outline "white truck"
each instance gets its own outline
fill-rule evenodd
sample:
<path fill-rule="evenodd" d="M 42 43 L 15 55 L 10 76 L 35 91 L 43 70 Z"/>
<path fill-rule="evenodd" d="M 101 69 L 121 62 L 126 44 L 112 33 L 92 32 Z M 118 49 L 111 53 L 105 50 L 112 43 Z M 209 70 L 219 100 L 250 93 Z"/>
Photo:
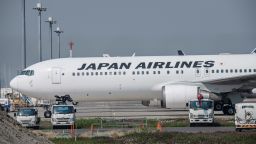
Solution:
<path fill-rule="evenodd" d="M 243 102 L 241 103 L 237 103 L 235 106 L 235 121 L 236 131 L 237 131 L 241 132 L 243 128 L 244 129 L 255 129 L 256 127 L 256 102 Z"/>
<path fill-rule="evenodd" d="M 76 110 L 73 105 L 67 105 L 63 104 L 65 105 L 52 105 L 51 110 L 52 113 L 51 117 L 51 121 L 53 128 L 53 129 L 59 126 L 70 126 L 75 124 L 75 118 L 76 118 L 75 116 Z"/>
<path fill-rule="evenodd" d="M 7 98 L 0 98 L 0 106 L 2 110 L 7 112 L 11 111 L 11 103 L 9 99 Z"/>
<path fill-rule="evenodd" d="M 196 124 L 213 124 L 214 122 L 214 101 L 209 99 L 203 99 L 199 100 L 197 99 L 193 99 L 195 100 L 190 100 L 188 105 L 189 107 L 189 116 L 190 126 L 194 126 Z"/>
<path fill-rule="evenodd" d="M 39 128 L 40 118 L 38 117 L 38 113 L 37 109 L 33 108 L 20 108 L 17 113 L 14 113 L 14 117 L 16 117 L 17 122 L 23 126 L 24 127 L 32 127 L 37 129 Z"/>

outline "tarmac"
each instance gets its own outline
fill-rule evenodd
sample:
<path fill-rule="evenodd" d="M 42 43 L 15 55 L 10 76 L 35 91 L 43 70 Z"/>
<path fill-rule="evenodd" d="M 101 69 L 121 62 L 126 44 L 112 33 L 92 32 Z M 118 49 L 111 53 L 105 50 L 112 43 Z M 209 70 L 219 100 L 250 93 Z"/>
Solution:
<path fill-rule="evenodd" d="M 136 101 L 122 102 L 124 101 L 118 101 L 116 102 L 83 102 L 76 106 L 77 112 L 76 117 L 80 119 L 93 118 L 100 118 L 113 120 L 117 119 L 129 119 L 133 120 L 146 118 L 149 119 L 156 119 L 160 120 L 167 119 L 171 119 L 188 118 L 188 110 L 176 110 L 161 108 L 159 105 L 147 106 L 142 105 L 140 102 Z M 162 132 L 171 132 L 194 133 L 204 133 L 225 132 L 235 132 L 235 127 L 164 127 Z M 77 136 L 93 137 L 96 136 L 110 136 L 114 133 L 123 134 L 136 130 L 137 129 L 131 128 L 122 128 L 118 129 L 114 128 L 98 128 L 93 130 L 89 129 L 76 129 L 75 131 Z M 54 130 L 46 130 L 48 131 L 40 130 L 34 130 L 35 133 L 44 135 L 49 133 L 47 137 L 55 136 L 60 137 L 65 136 L 65 134 L 69 135 L 68 129 L 56 129 Z M 229 120 L 234 118 L 234 116 L 227 116 L 220 112 L 215 112 L 215 118 L 225 119 Z M 50 121 L 50 118 L 44 118 L 43 114 L 45 110 L 41 107 L 38 107 L 38 111 L 42 121 Z M 13 117 L 13 112 L 8 114 Z"/>
<path fill-rule="evenodd" d="M 173 119 L 184 118 L 188 118 L 188 110 L 177 110 L 161 108 L 160 105 L 146 106 L 142 105 L 139 101 L 115 101 L 113 102 L 80 102 L 76 107 L 77 111 L 76 116 L 78 118 L 94 118 L 115 119 L 140 119 L 144 118 L 151 119 Z M 223 115 L 222 111 L 215 111 L 215 117 L 218 118 L 229 119 L 233 118 L 233 116 L 229 116 Z M 38 106 L 39 115 L 44 121 L 44 109 Z M 9 115 L 13 116 L 13 112 Z"/>

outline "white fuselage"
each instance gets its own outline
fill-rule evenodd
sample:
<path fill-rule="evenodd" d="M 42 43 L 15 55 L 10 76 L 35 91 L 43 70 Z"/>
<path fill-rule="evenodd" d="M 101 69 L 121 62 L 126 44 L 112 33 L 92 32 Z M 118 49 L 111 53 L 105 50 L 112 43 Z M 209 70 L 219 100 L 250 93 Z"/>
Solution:
<path fill-rule="evenodd" d="M 70 95 L 75 101 L 95 101 L 118 100 L 148 100 L 156 98 L 161 99 L 162 97 L 162 87 L 169 84 L 186 83 L 198 83 L 202 88 L 207 89 L 201 82 L 249 75 L 256 75 L 256 54 L 245 54 L 243 55 L 217 55 L 173 56 L 155 56 L 133 57 L 116 57 L 68 58 L 49 60 L 35 64 L 25 69 L 25 70 L 33 70 L 33 74 L 29 75 L 19 75 L 14 78 L 10 84 L 12 88 L 28 96 L 44 99 L 55 99 L 54 95 Z M 217 87 L 211 87 L 211 90 L 218 91 L 228 91 L 241 85 L 232 85 Z"/>

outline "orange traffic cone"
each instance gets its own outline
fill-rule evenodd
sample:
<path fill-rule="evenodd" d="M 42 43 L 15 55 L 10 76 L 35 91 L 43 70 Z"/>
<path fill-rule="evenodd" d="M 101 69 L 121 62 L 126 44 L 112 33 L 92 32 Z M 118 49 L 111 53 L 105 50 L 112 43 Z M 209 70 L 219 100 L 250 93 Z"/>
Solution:
<path fill-rule="evenodd" d="M 157 124 L 157 131 L 158 129 L 161 133 L 162 131 L 162 127 L 160 121 L 158 121 Z"/>

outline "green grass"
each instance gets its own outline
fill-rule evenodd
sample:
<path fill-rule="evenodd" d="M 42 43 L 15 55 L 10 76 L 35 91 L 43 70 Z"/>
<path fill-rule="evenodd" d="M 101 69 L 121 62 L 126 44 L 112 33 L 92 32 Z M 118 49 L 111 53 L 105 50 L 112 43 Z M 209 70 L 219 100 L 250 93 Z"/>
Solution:
<path fill-rule="evenodd" d="M 185 127 L 189 126 L 189 121 L 186 119 L 175 119 L 171 120 L 161 120 L 160 122 L 162 127 Z M 150 120 L 148 120 L 148 127 L 154 127 L 152 128 L 156 127 L 156 126 L 159 121 L 155 119 L 156 120 L 152 119 Z"/>
<path fill-rule="evenodd" d="M 78 138 L 76 142 L 72 139 L 68 139 L 60 138 L 51 139 L 54 143 L 59 144 L 68 144 L 72 143 L 77 144 L 85 144 L 83 143 L 90 144 L 105 144 L 103 143 L 109 144 L 107 143 L 114 144 L 124 144 L 122 143 L 131 144 L 142 143 L 149 144 L 164 143 L 162 144 L 169 143 L 186 143 L 195 144 L 202 143 L 213 144 L 217 143 L 234 144 L 255 144 L 256 142 L 256 134 L 252 132 L 236 133 L 235 132 L 231 133 L 205 133 L 207 134 L 199 133 L 156 133 L 158 132 L 153 133 L 149 132 L 150 133 L 143 132 L 141 133 L 132 133 L 128 135 L 122 137 L 112 138 L 105 137 L 83 138 Z"/>
<path fill-rule="evenodd" d="M 94 125 L 94 127 L 99 127 L 97 126 L 101 123 L 101 119 L 97 118 L 95 119 L 77 119 L 75 123 L 77 128 L 80 128 L 78 129 L 83 128 L 89 128 L 92 126 L 90 125 Z"/>
<path fill-rule="evenodd" d="M 91 125 L 93 125 L 95 129 L 95 127 L 101 127 L 101 123 L 103 128 L 135 128 L 140 127 L 143 125 L 145 126 L 143 127 L 154 128 L 157 126 L 158 121 L 157 119 L 153 119 L 129 120 L 124 120 L 126 121 L 120 120 L 109 120 L 97 118 L 94 119 L 77 119 L 76 122 L 76 126 L 78 129 L 85 128 L 91 128 Z M 169 119 L 167 120 L 160 120 L 162 127 L 185 127 L 189 126 L 189 122 L 188 119 Z M 215 126 L 221 126 L 234 127 L 234 120 L 216 119 L 215 120 Z M 41 129 L 51 129 L 52 127 L 50 122 L 48 121 L 41 121 Z"/>
<path fill-rule="evenodd" d="M 155 119 L 145 120 L 124 120 L 126 121 L 120 120 L 113 120 L 95 119 L 78 119 L 77 121 L 76 119 L 76 124 L 77 128 L 90 128 L 92 124 L 95 127 L 101 127 L 101 123 L 103 128 L 132 128 L 141 127 L 143 124 L 145 128 L 146 127 L 151 128 L 151 127 L 155 128 L 158 122 L 159 121 Z M 161 125 L 164 127 L 181 127 L 188 126 L 188 120 L 182 119 L 178 119 L 176 120 L 165 120 L 161 121 Z"/>

